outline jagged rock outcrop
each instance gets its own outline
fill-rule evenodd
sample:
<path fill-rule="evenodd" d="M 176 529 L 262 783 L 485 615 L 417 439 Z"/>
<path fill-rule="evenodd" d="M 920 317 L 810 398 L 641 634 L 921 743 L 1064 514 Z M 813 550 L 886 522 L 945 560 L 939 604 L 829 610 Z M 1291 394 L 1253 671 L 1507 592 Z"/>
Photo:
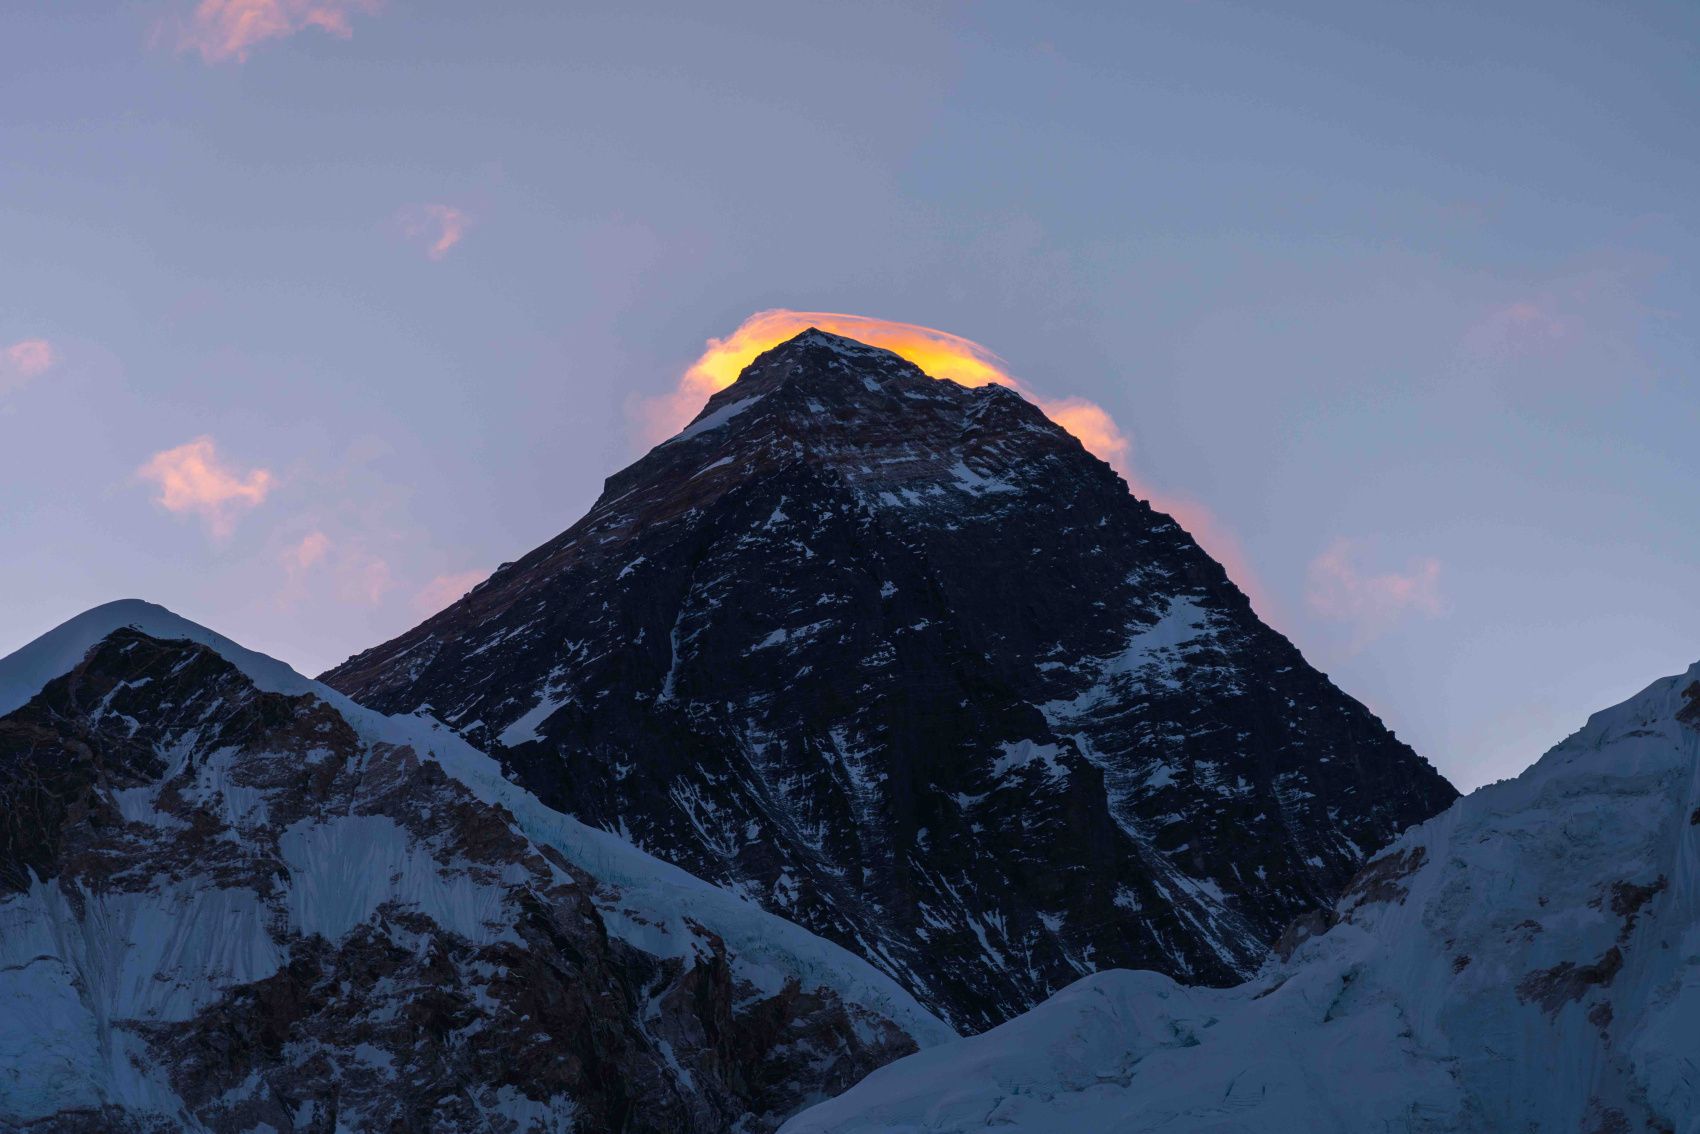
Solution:
<path fill-rule="evenodd" d="M 761 356 L 683 432 L 613 478 L 589 515 L 414 630 L 323 675 L 327 683 L 385 712 L 431 711 L 496 758 L 542 799 L 859 952 L 961 1028 L 987 1027 L 1102 966 L 1137 966 L 1218 985 L 1248 976 L 1292 917 L 1328 903 L 1370 853 L 1456 798 L 1444 779 L 1256 617 L 1242 594 L 1174 521 L 1131 495 L 1121 478 L 1012 390 L 936 381 L 891 353 L 811 330 Z"/>
<path fill-rule="evenodd" d="M 98 607 L 0 663 L 0 1130 L 256 1130 L 755 1132 L 949 1030 L 890 980 L 850 953 L 537 803 L 458 737 L 429 719 L 389 719 L 147 603 Z"/>

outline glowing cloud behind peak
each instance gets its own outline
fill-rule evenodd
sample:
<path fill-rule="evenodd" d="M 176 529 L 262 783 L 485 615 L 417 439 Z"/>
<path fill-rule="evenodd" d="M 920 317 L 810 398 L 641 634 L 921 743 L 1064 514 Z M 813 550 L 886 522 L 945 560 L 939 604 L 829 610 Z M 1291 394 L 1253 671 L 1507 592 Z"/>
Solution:
<path fill-rule="evenodd" d="M 1017 385 L 996 355 L 971 340 L 922 326 L 855 315 L 775 309 L 754 314 L 723 339 L 710 339 L 704 353 L 685 374 L 681 390 L 703 398 L 731 384 L 756 356 L 811 327 L 892 351 L 937 378 L 949 379 L 970 387 L 993 383 Z"/>
<path fill-rule="evenodd" d="M 753 314 L 726 337 L 709 339 L 701 356 L 684 372 L 674 392 L 644 401 L 639 408 L 643 442 L 652 445 L 667 439 L 691 421 L 712 394 L 729 386 L 758 355 L 812 327 L 894 352 L 935 378 L 951 380 L 972 388 L 995 383 L 1015 389 L 1081 442 L 1084 447 L 1114 468 L 1137 495 L 1175 518 L 1229 574 L 1268 621 L 1274 606 L 1258 581 L 1236 538 L 1207 507 L 1187 496 L 1163 492 L 1146 484 L 1134 471 L 1132 442 L 1105 408 L 1077 395 L 1054 399 L 1039 396 L 1009 372 L 1003 360 L 988 348 L 960 336 L 920 325 L 840 313 L 772 309 Z"/>
<path fill-rule="evenodd" d="M 684 374 L 676 391 L 653 404 L 646 425 L 646 441 L 653 443 L 665 439 L 689 421 L 714 392 L 729 386 L 758 355 L 812 327 L 894 352 L 933 377 L 972 387 L 998 383 L 1016 389 L 1125 476 L 1131 445 L 1104 408 L 1078 397 L 1051 401 L 1039 397 L 1009 373 L 1003 360 L 982 345 L 957 335 L 919 325 L 850 314 L 775 309 L 755 313 L 725 338 L 710 339 L 703 354 Z"/>

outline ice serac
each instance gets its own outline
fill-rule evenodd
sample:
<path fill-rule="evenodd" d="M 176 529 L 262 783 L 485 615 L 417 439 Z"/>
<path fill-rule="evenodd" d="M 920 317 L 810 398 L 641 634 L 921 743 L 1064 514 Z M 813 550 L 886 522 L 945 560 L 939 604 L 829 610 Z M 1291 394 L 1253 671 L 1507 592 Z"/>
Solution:
<path fill-rule="evenodd" d="M 426 718 L 388 718 L 154 605 L 124 601 L 82 615 L 0 663 L 0 1128 L 51 1131 L 419 1130 L 513 1134 L 601 1130 L 714 1133 L 771 1129 L 786 1116 L 897 1056 L 952 1035 L 893 980 L 846 950 L 538 803 L 451 731 Z"/>
<path fill-rule="evenodd" d="M 1599 715 L 1518 778 L 1482 789 L 1407 834 L 1365 866 L 1327 920 L 1295 926 L 1260 977 L 1233 989 L 1189 988 L 1153 972 L 1098 973 L 996 1030 L 903 1059 L 783 1126 L 783 1134 L 960 1134 L 970 1131 L 1203 1134 L 1355 1133 L 1501 1134 L 1508 1131 L 1693 1134 L 1700 1132 L 1700 664 Z"/>
<path fill-rule="evenodd" d="M 1328 903 L 1367 855 L 1456 797 L 1441 777 L 1256 617 L 1242 594 L 1174 521 L 1136 498 L 1113 471 L 1011 389 L 934 380 L 891 352 L 810 330 L 760 356 L 679 435 L 611 478 L 590 514 L 421 626 L 328 672 L 323 679 L 361 702 L 395 712 L 429 710 L 496 757 L 540 797 L 861 953 L 962 1029 L 992 1026 L 1100 967 L 1137 966 L 1218 985 L 1245 978 L 1292 917 Z"/>

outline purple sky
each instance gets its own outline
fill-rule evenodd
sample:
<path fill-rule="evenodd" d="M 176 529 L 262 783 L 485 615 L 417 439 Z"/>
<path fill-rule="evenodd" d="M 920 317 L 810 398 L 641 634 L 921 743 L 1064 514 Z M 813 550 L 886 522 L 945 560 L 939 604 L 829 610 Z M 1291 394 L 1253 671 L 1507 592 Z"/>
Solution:
<path fill-rule="evenodd" d="M 768 307 L 847 312 L 935 327 L 981 343 L 1043 397 L 1098 402 L 1128 436 L 1137 480 L 1200 524 L 1272 622 L 1464 788 L 1516 771 L 1597 709 L 1700 657 L 1700 455 L 1696 201 L 1700 203 L 1700 8 L 1691 3 L 1109 4 L 612 5 L 411 0 L 72 1 L 0 7 L 0 654 L 96 602 L 144 596 L 312 673 L 409 626 L 464 585 L 572 523 L 638 448 L 644 405 L 674 389 L 705 343 Z"/>

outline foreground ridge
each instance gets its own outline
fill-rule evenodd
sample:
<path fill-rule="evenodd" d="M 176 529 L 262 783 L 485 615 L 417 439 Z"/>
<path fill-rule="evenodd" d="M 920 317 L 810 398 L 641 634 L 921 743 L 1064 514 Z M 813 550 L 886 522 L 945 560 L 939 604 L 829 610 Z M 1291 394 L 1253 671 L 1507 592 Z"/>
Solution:
<path fill-rule="evenodd" d="M 1107 972 L 1085 979 L 997 1030 L 906 1058 L 787 1124 L 783 1134 L 943 1134 L 981 1130 L 1199 1134 L 1209 1131 L 1345 1134 L 1371 1130 L 1489 1134 L 1510 1130 L 1690 1134 L 1700 1130 L 1700 664 L 1699 664 L 1591 720 L 1517 779 L 1481 789 L 1406 835 L 1367 865 L 1341 898 L 1336 919 L 1295 924 L 1263 974 L 1233 990 L 1188 988 L 1152 972 Z"/>
<path fill-rule="evenodd" d="M 961 1029 L 989 1027 L 1102 966 L 1140 966 L 1215 985 L 1244 979 L 1292 917 L 1328 903 L 1368 855 L 1457 796 L 1438 774 L 1257 618 L 1241 593 L 1175 522 L 1132 496 L 1121 478 L 1011 389 L 936 381 L 890 352 L 811 329 L 759 357 L 682 432 L 612 478 L 589 515 L 417 628 L 328 672 L 323 680 L 363 703 L 392 712 L 432 711 L 543 799 L 860 953 Z"/>

